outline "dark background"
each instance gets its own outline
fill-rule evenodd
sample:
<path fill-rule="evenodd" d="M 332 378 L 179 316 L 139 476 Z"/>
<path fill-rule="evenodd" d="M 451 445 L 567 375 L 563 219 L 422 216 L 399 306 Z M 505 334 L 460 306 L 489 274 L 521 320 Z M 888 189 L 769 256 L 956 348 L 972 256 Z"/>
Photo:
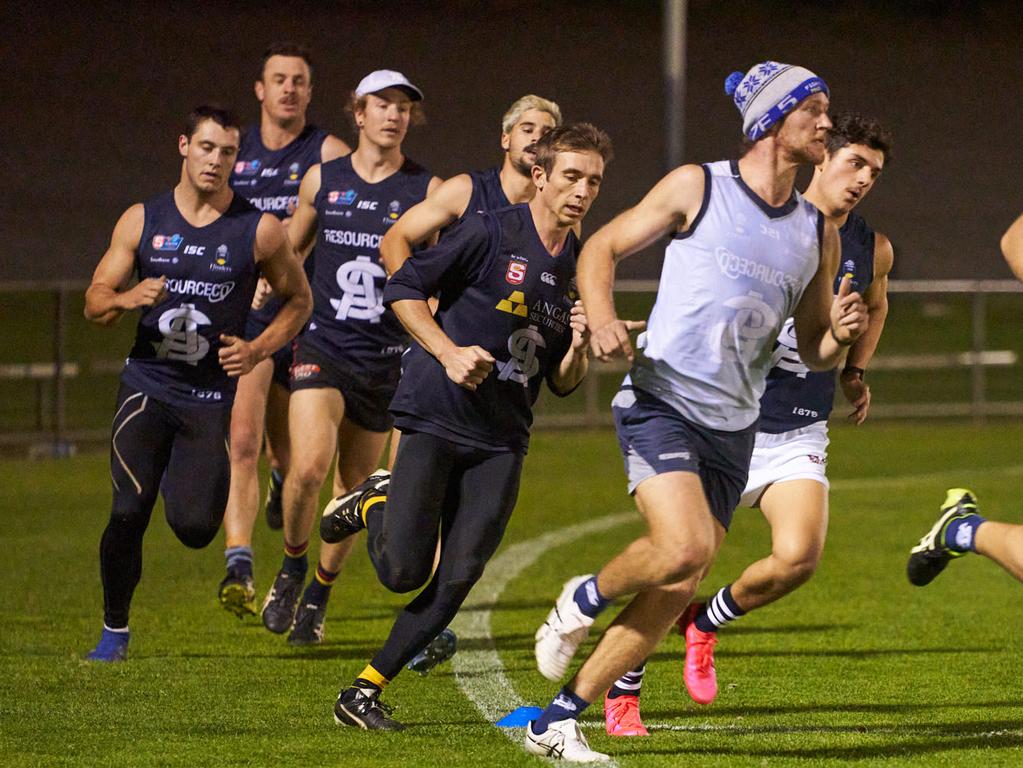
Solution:
<path fill-rule="evenodd" d="M 0 279 L 89 277 L 118 216 L 127 206 L 173 186 L 180 171 L 175 141 L 190 107 L 210 99 L 236 106 L 246 122 L 259 116 L 252 86 L 261 52 L 270 40 L 293 39 L 311 46 L 315 61 L 312 120 L 352 142 L 352 133 L 342 110 L 346 94 L 365 73 L 378 68 L 399 69 L 426 92 L 427 125 L 411 129 L 405 151 L 441 176 L 497 163 L 500 115 L 515 98 L 530 91 L 558 100 L 568 120 L 587 119 L 607 129 L 618 154 L 585 228 L 589 232 L 641 196 L 664 171 L 661 2 L 385 2 L 374 2 L 33 4 L 4 4 L 2 85 L 3 129 Z M 853 109 L 879 117 L 896 136 L 896 157 L 861 210 L 897 245 L 897 277 L 1009 277 L 998 251 L 999 236 L 1023 207 L 1019 189 L 1023 19 L 1019 2 L 730 2 L 691 0 L 689 14 L 686 159 L 695 163 L 735 155 L 741 134 L 738 113 L 721 88 L 725 76 L 767 58 L 807 66 L 829 82 L 834 110 Z M 623 263 L 621 277 L 656 277 L 660 248 Z"/>

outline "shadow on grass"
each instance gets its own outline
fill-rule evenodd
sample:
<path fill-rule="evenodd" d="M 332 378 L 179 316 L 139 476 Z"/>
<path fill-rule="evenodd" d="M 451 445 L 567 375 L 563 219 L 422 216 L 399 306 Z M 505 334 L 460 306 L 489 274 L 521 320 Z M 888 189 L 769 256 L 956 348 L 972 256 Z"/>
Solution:
<path fill-rule="evenodd" d="M 839 713 L 904 713 L 951 709 L 984 709 L 998 707 L 1023 707 L 1023 699 L 1018 700 L 974 702 L 966 701 L 951 703 L 852 703 L 828 704 L 810 702 L 798 705 L 778 705 L 695 708 L 688 713 L 696 712 L 700 718 L 766 715 L 817 714 L 830 712 Z M 678 710 L 652 710 L 643 709 L 644 720 L 675 719 L 681 717 Z M 775 728 L 778 732 L 797 731 L 800 727 L 766 725 L 749 727 L 758 732 Z M 811 731 L 825 728 L 829 726 L 805 726 L 804 730 Z M 1016 721 L 1012 726 L 1023 729 L 1023 722 Z M 736 729 L 741 730 L 747 726 L 735 725 Z M 929 728 L 937 727 L 932 724 L 925 724 Z"/>
<path fill-rule="evenodd" d="M 834 733 L 862 733 L 866 736 L 891 735 L 892 743 L 876 744 L 769 749 L 739 746 L 706 747 L 677 745 L 670 747 L 657 747 L 654 741 L 639 745 L 629 754 L 703 755 L 775 758 L 856 760 L 860 759 L 906 757 L 946 752 L 960 752 L 981 749 L 1017 748 L 1023 746 L 1023 730 L 1018 720 L 990 721 L 847 727 L 752 727 L 740 730 L 737 734 L 764 735 L 791 733 L 797 735 L 811 735 L 818 732 L 825 736 Z"/>
<path fill-rule="evenodd" d="M 893 656 L 927 654 L 982 654 L 1005 653 L 1005 648 L 991 646 L 969 648 L 957 646 L 956 647 L 922 648 L 835 649 L 810 648 L 804 649 L 739 651 L 720 649 L 714 654 L 719 658 L 766 658 L 811 657 L 867 658 Z M 669 651 L 652 654 L 648 660 L 663 661 L 679 660 L 679 653 Z"/>

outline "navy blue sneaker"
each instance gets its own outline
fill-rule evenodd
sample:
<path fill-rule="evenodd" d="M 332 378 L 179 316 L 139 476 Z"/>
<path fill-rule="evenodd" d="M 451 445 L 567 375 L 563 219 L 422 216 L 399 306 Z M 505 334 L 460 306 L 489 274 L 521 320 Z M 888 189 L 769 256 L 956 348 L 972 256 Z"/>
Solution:
<path fill-rule="evenodd" d="M 276 634 L 282 634 L 290 630 L 294 622 L 295 615 L 302 592 L 304 581 L 304 574 L 291 573 L 282 569 L 278 573 L 273 584 L 264 601 L 261 611 L 262 622 L 267 629 Z"/>
<path fill-rule="evenodd" d="M 360 507 L 364 498 L 371 495 L 386 495 L 389 485 L 391 476 L 389 471 L 381 469 L 374 472 L 369 477 L 346 494 L 332 499 L 324 508 L 320 523 L 320 537 L 326 543 L 338 543 L 360 531 L 365 527 Z"/>
<path fill-rule="evenodd" d="M 265 513 L 268 526 L 273 530 L 280 530 L 283 526 L 283 505 L 282 500 L 283 480 L 280 474 L 277 470 L 271 470 L 268 486 L 265 508 Z"/>
<path fill-rule="evenodd" d="M 90 661 L 109 662 L 122 662 L 127 660 L 127 653 L 129 638 L 129 632 L 125 631 L 121 632 L 112 631 L 104 627 L 100 640 L 96 647 L 85 658 Z"/>
<path fill-rule="evenodd" d="M 435 666 L 452 658 L 457 650 L 457 635 L 449 628 L 445 628 L 422 650 L 407 664 L 406 668 L 425 677 Z"/>
<path fill-rule="evenodd" d="M 391 717 L 393 708 L 379 700 L 380 690 L 353 686 L 341 692 L 335 704 L 334 711 L 335 722 L 339 725 L 353 726 L 366 730 L 375 730 L 398 731 L 404 730 L 405 726 Z"/>

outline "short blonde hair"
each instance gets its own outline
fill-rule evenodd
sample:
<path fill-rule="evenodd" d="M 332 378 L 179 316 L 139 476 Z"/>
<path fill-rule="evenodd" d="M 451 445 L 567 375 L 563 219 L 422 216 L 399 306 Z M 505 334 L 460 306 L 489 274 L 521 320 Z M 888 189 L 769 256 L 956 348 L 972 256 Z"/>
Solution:
<path fill-rule="evenodd" d="M 518 99 L 511 105 L 502 118 L 502 133 L 510 134 L 527 110 L 534 109 L 548 113 L 554 118 L 555 127 L 559 127 L 562 123 L 562 116 L 560 108 L 555 102 L 533 94 L 528 94 Z"/>

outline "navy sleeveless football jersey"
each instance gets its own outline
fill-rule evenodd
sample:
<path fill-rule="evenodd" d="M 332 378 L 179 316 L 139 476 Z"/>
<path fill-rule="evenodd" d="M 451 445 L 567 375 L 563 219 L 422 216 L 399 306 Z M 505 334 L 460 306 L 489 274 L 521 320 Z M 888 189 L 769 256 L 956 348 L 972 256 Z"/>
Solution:
<path fill-rule="evenodd" d="M 183 405 L 232 402 L 236 384 L 219 365 L 220 334 L 242 335 L 258 276 L 254 255 L 256 232 L 262 213 L 236 194 L 227 210 L 214 222 L 196 229 L 179 213 L 172 191 L 146 202 L 143 232 L 136 255 L 136 268 L 139 279 L 166 276 L 167 299 L 143 311 L 138 323 L 135 342 L 122 373 L 122 381 L 158 400 Z"/>
<path fill-rule="evenodd" d="M 786 322 L 775 345 L 773 363 L 761 401 L 760 432 L 779 433 L 801 428 L 820 421 L 826 421 L 832 411 L 836 387 L 836 371 L 816 372 L 810 371 L 799 358 L 793 322 L 790 317 Z M 863 294 L 873 281 L 875 236 L 873 231 L 858 214 L 852 211 L 839 231 L 841 243 L 841 262 L 833 285 L 836 294 L 844 274 L 852 274 L 852 289 Z"/>
<path fill-rule="evenodd" d="M 242 132 L 238 155 L 229 182 L 232 188 L 258 209 L 282 219 L 290 217 L 297 206 L 299 186 L 306 171 L 313 165 L 321 162 L 321 147 L 328 134 L 325 130 L 309 125 L 291 142 L 280 149 L 270 150 L 263 145 L 259 125 L 251 125 Z"/>
<path fill-rule="evenodd" d="M 472 183 L 472 193 L 468 204 L 462 215 L 492 211 L 509 206 L 511 204 L 502 188 L 500 178 L 500 167 L 494 167 L 483 171 L 474 171 L 469 173 Z"/>
<path fill-rule="evenodd" d="M 321 148 L 329 132 L 308 123 L 298 137 L 284 147 L 274 150 L 267 149 L 262 142 L 259 125 L 250 125 L 242 132 L 239 152 L 229 182 L 233 189 L 261 211 L 271 214 L 282 220 L 291 216 L 297 206 L 300 183 L 309 167 L 321 162 Z M 254 329 L 262 330 L 275 316 L 281 305 L 280 299 L 272 295 L 263 306 L 251 312 Z M 305 263 L 307 277 L 311 279 L 314 255 L 310 254 Z"/>
<path fill-rule="evenodd" d="M 475 392 L 452 383 L 442 365 L 421 346 L 413 342 L 402 363 L 402 377 L 390 408 L 400 428 L 431 433 L 462 444 L 496 450 L 526 451 L 534 406 L 542 381 L 555 371 L 571 345 L 570 311 L 577 296 L 575 274 L 579 243 L 571 231 L 559 255 L 551 257 L 538 235 L 527 203 L 487 213 L 466 215 L 439 244 L 409 259 L 388 283 L 384 296 L 387 303 L 405 299 L 422 299 L 439 292 L 439 307 L 435 318 L 445 332 L 459 346 L 479 345 L 496 359 L 494 368 Z"/>
<path fill-rule="evenodd" d="M 312 346 L 327 354 L 355 361 L 362 365 L 395 365 L 408 343 L 408 336 L 394 314 L 384 306 L 382 298 L 386 274 L 380 258 L 379 245 L 387 231 L 403 212 L 424 199 L 432 174 L 408 158 L 397 172 L 377 183 L 365 182 L 353 169 L 350 155 L 322 164 L 320 189 L 315 200 L 318 217 L 315 264 L 312 285 L 314 305 L 311 321 L 301 337 L 301 344 Z"/>

